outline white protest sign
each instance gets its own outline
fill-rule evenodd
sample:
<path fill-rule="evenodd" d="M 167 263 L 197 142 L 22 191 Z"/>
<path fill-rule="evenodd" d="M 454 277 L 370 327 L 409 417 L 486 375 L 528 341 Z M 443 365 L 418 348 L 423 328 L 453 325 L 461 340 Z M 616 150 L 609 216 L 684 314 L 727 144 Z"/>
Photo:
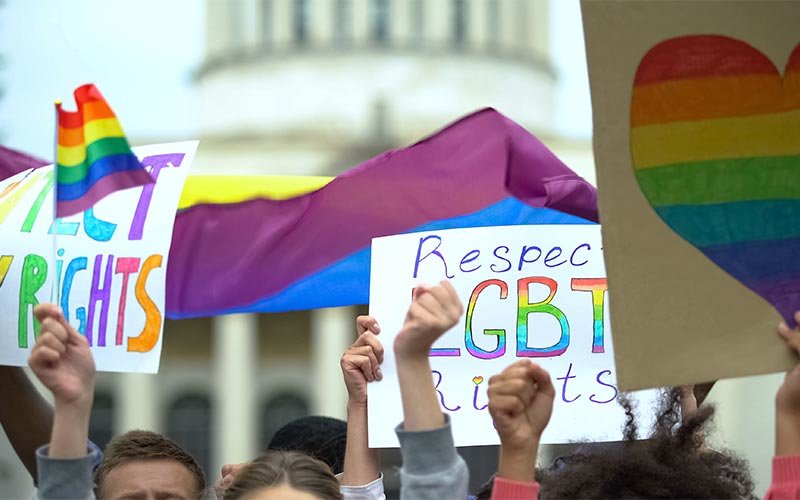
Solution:
<path fill-rule="evenodd" d="M 385 347 L 382 381 L 368 384 L 369 447 L 398 447 L 394 429 L 402 419 L 402 409 L 392 346 L 411 301 L 412 289 L 419 283 L 434 284 L 449 278 L 461 298 L 466 312 L 460 323 L 436 342 L 430 358 L 437 395 L 444 412 L 450 415 L 456 446 L 500 444 L 487 408 L 488 379 L 516 361 L 527 357 L 549 371 L 557 392 L 552 418 L 542 437 L 542 443 L 621 440 L 625 417 L 617 401 L 613 348 L 609 329 L 606 283 L 599 225 L 535 225 L 474 228 L 436 231 L 375 238 L 372 243 L 370 312 L 381 326 L 380 339 Z M 644 411 L 654 403 L 655 393 L 651 391 L 635 395 Z M 644 429 L 652 419 L 650 415 L 644 415 Z"/>
<path fill-rule="evenodd" d="M 156 182 L 148 186 L 132 188 L 110 194 L 85 212 L 53 221 L 52 166 L 27 171 L 0 182 L 0 365 L 26 365 L 39 326 L 32 313 L 34 304 L 54 301 L 54 279 L 60 291 L 60 305 L 68 319 L 90 342 L 98 371 L 158 372 L 164 320 L 166 269 L 177 205 L 198 144 L 193 141 L 132 148 Z M 57 236 L 57 258 L 54 254 L 53 233 Z"/>

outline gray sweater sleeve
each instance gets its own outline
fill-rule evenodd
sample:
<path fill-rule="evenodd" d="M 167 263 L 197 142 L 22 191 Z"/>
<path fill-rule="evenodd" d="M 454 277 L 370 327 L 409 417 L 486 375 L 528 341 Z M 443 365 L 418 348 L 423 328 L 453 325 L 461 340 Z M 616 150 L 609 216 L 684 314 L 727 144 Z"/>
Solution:
<path fill-rule="evenodd" d="M 446 424 L 441 428 L 429 431 L 411 432 L 404 431 L 401 423 L 395 430 L 400 442 L 403 464 L 400 470 L 401 488 L 401 499 L 426 500 L 447 500 L 452 499 L 463 500 L 467 498 L 469 477 L 467 466 L 455 448 L 449 419 L 446 415 Z"/>
<path fill-rule="evenodd" d="M 95 447 L 89 447 L 86 456 L 73 459 L 54 459 L 49 457 L 49 444 L 37 449 L 36 454 L 38 473 L 38 490 L 36 498 L 40 500 L 63 499 L 86 500 L 94 500 L 93 481 L 93 472 L 99 457 L 99 450 Z"/>

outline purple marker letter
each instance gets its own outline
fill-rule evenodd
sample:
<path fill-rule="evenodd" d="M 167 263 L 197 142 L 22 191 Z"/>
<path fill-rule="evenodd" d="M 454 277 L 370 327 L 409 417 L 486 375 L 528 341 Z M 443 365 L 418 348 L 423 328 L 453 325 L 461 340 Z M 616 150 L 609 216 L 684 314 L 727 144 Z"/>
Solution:
<path fill-rule="evenodd" d="M 150 205 L 155 184 L 157 183 L 160 170 L 167 167 L 171 164 L 175 167 L 180 167 L 185 154 L 169 154 L 157 155 L 146 157 L 142 160 L 143 166 L 151 168 L 150 174 L 154 181 L 153 183 L 143 186 L 142 190 L 131 225 L 128 238 L 130 240 L 141 240 L 144 226 Z"/>

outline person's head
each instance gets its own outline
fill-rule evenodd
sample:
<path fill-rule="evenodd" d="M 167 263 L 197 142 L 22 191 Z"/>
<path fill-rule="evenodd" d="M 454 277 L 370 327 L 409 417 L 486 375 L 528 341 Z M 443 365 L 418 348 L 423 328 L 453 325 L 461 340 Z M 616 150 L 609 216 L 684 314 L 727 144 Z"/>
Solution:
<path fill-rule="evenodd" d="M 732 454 L 706 449 L 703 438 L 705 426 L 709 423 L 714 411 L 713 407 L 703 406 L 695 413 L 682 418 L 680 412 L 681 392 L 679 388 L 665 393 L 650 438 L 636 442 L 638 431 L 632 403 L 622 394 L 619 399 L 626 413 L 627 419 L 624 431 L 624 441 L 620 443 L 601 443 L 584 445 L 571 454 L 557 459 L 551 467 L 536 477 L 540 484 L 539 498 L 753 498 L 754 485 L 746 462 Z"/>
<path fill-rule="evenodd" d="M 252 461 L 238 473 L 232 484 L 224 491 L 223 500 L 339 500 L 343 498 L 339 490 L 339 482 L 326 464 L 304 453 L 279 451 L 270 451 Z"/>
<path fill-rule="evenodd" d="M 347 427 L 347 422 L 338 419 L 320 416 L 309 416 L 297 419 L 285 425 L 275 433 L 268 446 L 268 450 L 285 451 L 297 451 L 305 453 L 327 464 L 335 475 L 343 472 Z"/>
<path fill-rule="evenodd" d="M 95 482 L 98 498 L 113 499 L 124 497 L 197 499 L 204 493 L 206 482 L 204 472 L 194 458 L 173 441 L 159 434 L 150 431 L 134 430 L 113 438 L 105 448 L 103 460 L 95 474 Z"/>

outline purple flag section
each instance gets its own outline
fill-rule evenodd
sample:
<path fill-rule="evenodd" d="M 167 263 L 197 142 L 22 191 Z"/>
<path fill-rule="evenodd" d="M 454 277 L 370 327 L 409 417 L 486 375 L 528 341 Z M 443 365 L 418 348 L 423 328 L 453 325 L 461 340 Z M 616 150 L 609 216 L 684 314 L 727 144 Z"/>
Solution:
<path fill-rule="evenodd" d="M 174 318 L 247 311 L 275 311 L 367 303 L 369 272 L 368 253 L 372 238 L 430 228 L 438 221 L 449 221 L 436 228 L 566 221 L 547 210 L 544 217 L 530 217 L 531 207 L 542 207 L 597 222 L 596 189 L 569 169 L 531 134 L 493 109 L 484 109 L 466 117 L 410 147 L 386 152 L 345 172 L 318 191 L 287 200 L 256 199 L 230 205 L 196 205 L 181 212 L 176 219 L 167 275 L 167 312 Z"/>
<path fill-rule="evenodd" d="M 49 162 L 0 145 L 0 180 L 5 179 L 25 170 L 32 168 L 37 168 L 49 164 Z"/>

